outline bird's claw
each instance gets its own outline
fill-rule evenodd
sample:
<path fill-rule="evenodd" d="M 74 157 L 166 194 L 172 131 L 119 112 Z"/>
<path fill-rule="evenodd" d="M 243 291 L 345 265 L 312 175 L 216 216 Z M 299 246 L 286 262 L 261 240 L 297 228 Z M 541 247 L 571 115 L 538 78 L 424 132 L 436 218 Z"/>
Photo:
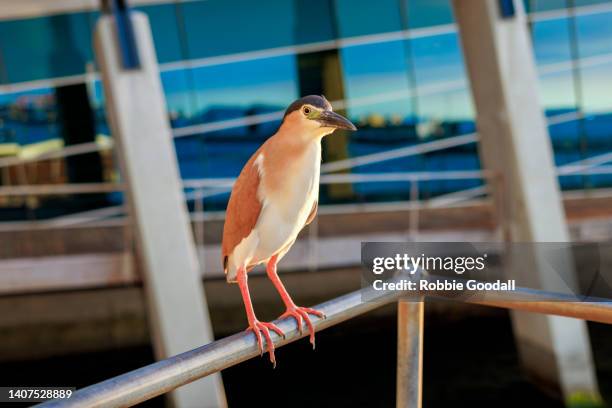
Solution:
<path fill-rule="evenodd" d="M 275 352 L 275 347 L 270 335 L 270 330 L 273 331 L 284 339 L 286 334 L 282 331 L 279 327 L 272 323 L 268 322 L 261 322 L 257 320 L 251 322 L 249 327 L 245 330 L 253 332 L 257 340 L 260 356 L 263 356 L 264 352 L 262 332 L 268 346 L 268 350 L 270 357 L 270 361 L 272 362 L 274 369 L 276 366 Z"/>
<path fill-rule="evenodd" d="M 316 316 L 320 318 L 326 318 L 325 314 L 317 310 L 311 308 L 295 306 L 296 305 L 287 308 L 286 312 L 281 315 L 280 319 L 291 317 L 295 318 L 300 336 L 303 332 L 303 328 L 302 323 L 304 321 L 310 332 L 309 340 L 313 347 L 314 350 L 315 346 L 315 332 L 314 327 L 308 315 L 311 314 Z"/>

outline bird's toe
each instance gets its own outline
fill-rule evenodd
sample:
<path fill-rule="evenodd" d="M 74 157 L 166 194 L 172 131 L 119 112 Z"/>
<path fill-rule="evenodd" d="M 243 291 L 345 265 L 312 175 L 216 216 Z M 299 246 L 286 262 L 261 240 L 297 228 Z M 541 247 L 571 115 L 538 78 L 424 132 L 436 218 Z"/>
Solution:
<path fill-rule="evenodd" d="M 272 362 L 274 368 L 276 367 L 275 350 L 275 346 L 270 334 L 270 329 L 277 333 L 280 336 L 284 338 L 285 336 L 281 329 L 272 323 L 266 323 L 258 321 L 253 321 L 250 325 L 247 331 L 252 331 L 257 339 L 258 347 L 261 356 L 263 356 L 264 351 L 263 340 L 264 337 L 268 347 L 268 351 L 270 358 L 271 364 Z"/>
<path fill-rule="evenodd" d="M 267 327 L 267 328 L 272 330 L 275 332 L 284 339 L 286 338 L 285 334 L 278 326 L 273 323 L 269 322 L 263 322 L 262 324 Z"/>
<path fill-rule="evenodd" d="M 310 335 L 309 336 L 309 340 L 313 347 L 314 350 L 315 346 L 315 330 L 309 314 L 316 316 L 320 318 L 325 318 L 325 314 L 321 312 L 314 309 L 305 307 L 294 306 L 292 307 L 288 307 L 286 312 L 280 316 L 281 319 L 287 317 L 291 317 L 295 318 L 297 325 L 298 330 L 301 336 L 302 332 L 303 323 L 308 327 Z"/>

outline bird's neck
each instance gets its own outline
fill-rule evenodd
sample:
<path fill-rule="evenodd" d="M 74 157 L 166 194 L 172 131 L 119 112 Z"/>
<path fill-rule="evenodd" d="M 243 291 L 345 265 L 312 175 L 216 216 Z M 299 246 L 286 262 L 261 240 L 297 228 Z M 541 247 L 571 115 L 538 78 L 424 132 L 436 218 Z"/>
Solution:
<path fill-rule="evenodd" d="M 322 136 L 314 135 L 309 132 L 298 132 L 288 127 L 282 127 L 270 140 L 271 144 L 273 144 L 276 151 L 288 160 L 292 159 L 296 160 L 318 149 L 320 152 L 321 146 L 321 142 Z"/>
<path fill-rule="evenodd" d="M 265 181 L 266 187 L 270 192 L 275 191 L 287 191 L 286 183 L 292 180 L 299 180 L 303 176 L 318 180 L 320 170 L 321 154 L 321 145 L 320 140 L 312 139 L 306 143 L 297 141 L 289 141 L 277 138 L 278 134 L 268 140 L 267 145 L 263 152 L 264 156 L 263 163 L 263 171 L 266 176 Z"/>

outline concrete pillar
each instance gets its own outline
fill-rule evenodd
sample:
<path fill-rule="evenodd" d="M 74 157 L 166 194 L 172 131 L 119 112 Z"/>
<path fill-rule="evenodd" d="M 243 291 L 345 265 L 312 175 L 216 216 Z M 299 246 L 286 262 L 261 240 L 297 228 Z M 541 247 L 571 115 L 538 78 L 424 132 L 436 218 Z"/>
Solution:
<path fill-rule="evenodd" d="M 501 217 L 511 242 L 569 242 L 569 236 L 555 172 L 551 145 L 539 95 L 538 81 L 531 42 L 522 1 L 476 0 L 453 0 L 455 15 L 458 25 L 477 115 L 481 157 L 484 167 L 501 175 L 502 182 L 492 184 L 494 197 L 502 209 Z M 580 320 L 516 312 L 512 312 L 513 327 L 523 365 L 532 378 L 545 387 L 561 393 L 569 406 L 579 400 L 598 403 L 600 399 L 593 364 L 588 334 L 585 322 Z M 564 280 L 555 271 L 551 271 L 539 248 L 534 245 L 521 261 L 522 268 L 515 268 L 509 273 L 527 272 L 530 286 L 546 289 L 571 289 L 575 284 L 575 276 L 571 267 L 564 272 Z"/>
<path fill-rule="evenodd" d="M 144 265 L 144 278 L 155 353 L 160 359 L 192 349 L 212 341 L 213 337 L 199 271 L 200 267 L 197 259 L 174 148 L 149 22 L 145 14 L 132 12 L 131 19 L 140 66 L 135 69 L 123 69 L 114 18 L 110 16 L 102 16 L 98 22 L 95 34 L 95 48 L 104 84 L 107 111 L 122 167 L 122 175 L 126 181 L 130 211 L 135 223 L 139 253 Z M 216 374 L 177 389 L 169 396 L 175 407 L 225 407 L 225 399 L 220 376 Z"/>

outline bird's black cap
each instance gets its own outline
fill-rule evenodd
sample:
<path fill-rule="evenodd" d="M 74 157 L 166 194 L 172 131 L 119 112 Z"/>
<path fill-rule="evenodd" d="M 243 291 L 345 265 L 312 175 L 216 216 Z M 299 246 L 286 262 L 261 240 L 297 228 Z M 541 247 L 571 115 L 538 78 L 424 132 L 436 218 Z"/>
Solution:
<path fill-rule="evenodd" d="M 331 110 L 331 105 L 327 99 L 323 96 L 315 95 L 309 95 L 301 98 L 291 103 L 285 112 L 283 119 L 292 112 L 301 108 L 303 105 L 308 104 L 321 109 L 327 110 Z"/>

